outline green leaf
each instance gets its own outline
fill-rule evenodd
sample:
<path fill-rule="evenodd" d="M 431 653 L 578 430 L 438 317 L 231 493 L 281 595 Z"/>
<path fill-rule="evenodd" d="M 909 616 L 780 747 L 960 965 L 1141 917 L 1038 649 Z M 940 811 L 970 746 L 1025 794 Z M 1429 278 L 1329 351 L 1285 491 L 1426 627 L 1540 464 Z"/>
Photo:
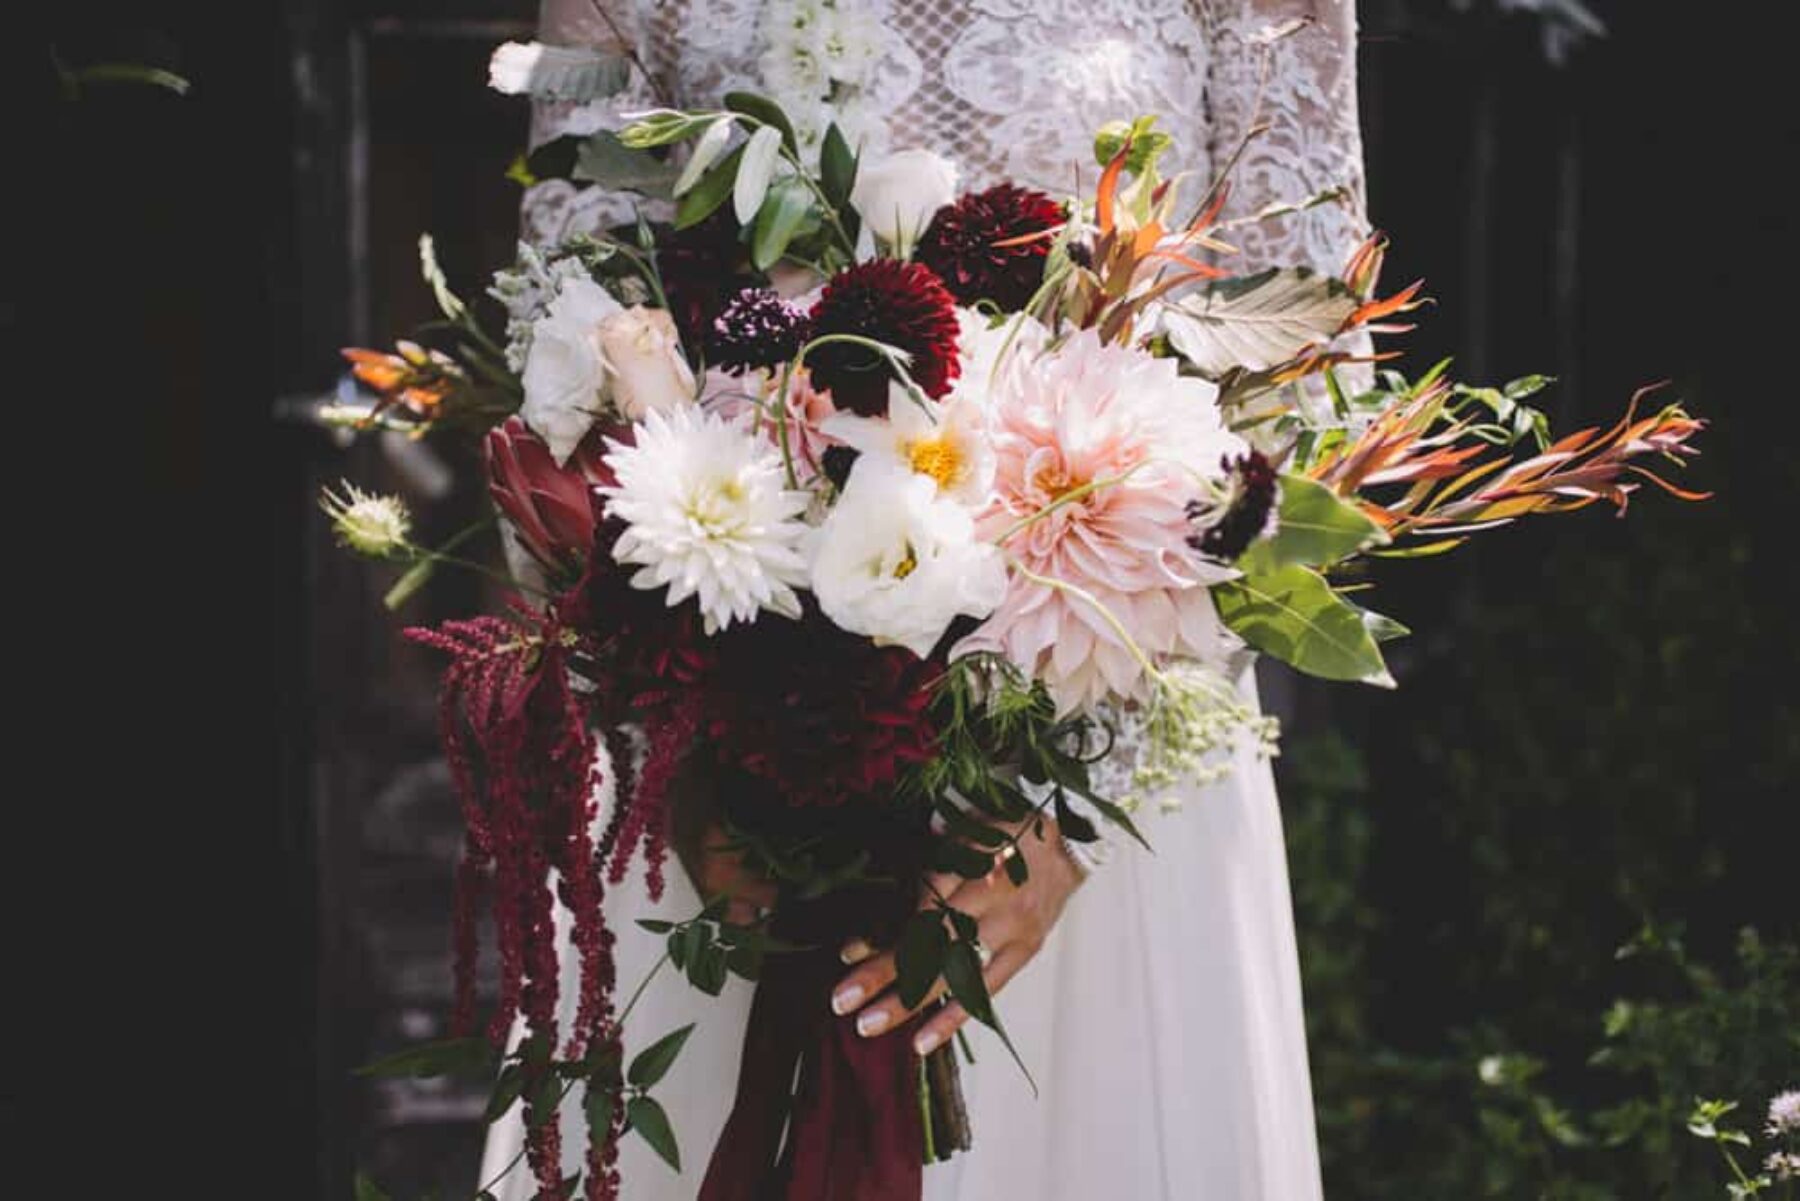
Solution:
<path fill-rule="evenodd" d="M 1321 566 L 1340 561 L 1371 545 L 1388 541 L 1382 529 L 1353 505 L 1339 497 L 1329 488 L 1302 476 L 1282 474 L 1277 532 L 1270 538 L 1254 543 L 1236 563 L 1247 576 L 1267 573 L 1290 565 Z"/>
<path fill-rule="evenodd" d="M 672 189 L 673 195 L 680 198 L 698 182 L 702 175 L 725 151 L 736 125 L 731 117 L 720 117 L 711 124 L 696 142 Z"/>
<path fill-rule="evenodd" d="M 591 1142 L 597 1146 L 608 1137 L 617 1107 L 618 1095 L 616 1090 L 589 1085 L 584 1098 L 584 1110 Z"/>
<path fill-rule="evenodd" d="M 667 1115 L 660 1103 L 648 1096 L 637 1096 L 628 1101 L 626 1113 L 632 1130 L 639 1134 L 650 1147 L 675 1171 L 681 1171 L 678 1145 Z"/>
<path fill-rule="evenodd" d="M 1410 628 L 1390 617 L 1368 609 L 1359 609 L 1363 625 L 1378 643 L 1399 639 L 1411 635 Z"/>
<path fill-rule="evenodd" d="M 1222 621 L 1250 645 L 1306 673 L 1327 679 L 1357 681 L 1384 687 L 1395 686 L 1374 638 L 1365 626 L 1359 610 L 1334 592 L 1320 575 L 1306 567 L 1292 566 L 1219 585 L 1213 591 Z"/>
<path fill-rule="evenodd" d="M 930 862 L 933 870 L 960 875 L 969 879 L 978 879 L 987 875 L 994 866 L 992 854 L 967 845 L 957 839 L 938 839 L 932 849 Z"/>
<path fill-rule="evenodd" d="M 579 148 L 572 174 L 574 179 L 596 183 L 610 190 L 634 192 L 665 199 L 670 197 L 680 171 L 671 163 L 657 158 L 646 151 L 626 146 L 614 132 L 602 130 L 587 138 Z"/>
<path fill-rule="evenodd" d="M 554 1073 L 549 1073 L 539 1080 L 530 1097 L 530 1128 L 539 1128 L 556 1118 L 562 1095 L 562 1083 Z"/>
<path fill-rule="evenodd" d="M 678 202 L 675 221 L 675 229 L 685 229 L 700 223 L 712 215 L 732 193 L 737 173 L 745 148 L 741 146 L 733 150 L 715 165 L 708 169 L 696 185 L 682 196 Z"/>
<path fill-rule="evenodd" d="M 695 1027 L 692 1023 L 662 1037 L 634 1057 L 628 1071 L 627 1078 L 631 1084 L 647 1089 L 652 1087 L 664 1077 L 676 1059 Z"/>
<path fill-rule="evenodd" d="M 653 934 L 665 934 L 674 929 L 675 923 L 667 920 L 659 919 L 638 919 L 637 924 L 643 929 Z"/>
<path fill-rule="evenodd" d="M 732 947 L 727 956 L 726 963 L 730 972 L 746 980 L 755 981 L 759 979 L 768 948 L 765 940 L 755 940 Z"/>
<path fill-rule="evenodd" d="M 724 105 L 730 111 L 741 114 L 777 131 L 782 144 L 790 155 L 797 159 L 799 155 L 797 139 L 790 120 L 780 106 L 770 99 L 753 93 L 739 91 L 725 94 Z"/>
<path fill-rule="evenodd" d="M 355 1075 L 371 1077 L 428 1077 L 454 1075 L 483 1076 L 491 1074 L 495 1065 L 493 1046 L 484 1038 L 477 1037 L 437 1041 L 405 1049 L 357 1069 Z"/>
<path fill-rule="evenodd" d="M 1037 1090 L 1035 1082 L 995 1012 L 983 974 L 979 956 L 972 939 L 954 943 L 950 948 L 945 962 L 944 977 L 952 997 L 966 1009 L 972 1017 L 992 1029 L 1006 1047 L 1030 1085 L 1035 1096 Z"/>
<path fill-rule="evenodd" d="M 766 126 L 753 133 L 743 149 L 742 161 L 733 185 L 733 203 L 735 215 L 740 225 L 747 226 L 754 220 L 768 193 L 779 158 L 780 133 Z"/>
<path fill-rule="evenodd" d="M 906 923 L 896 946 L 896 965 L 898 994 L 903 1005 L 910 1009 L 921 1004 L 942 972 L 945 955 L 950 945 L 949 932 L 940 913 L 934 909 L 915 914 Z"/>
<path fill-rule="evenodd" d="M 719 996 L 728 978 L 728 949 L 710 941 L 691 956 L 687 969 L 688 977 L 693 986 L 710 996 Z"/>
<path fill-rule="evenodd" d="M 1122 829 L 1147 850 L 1154 852 L 1154 849 L 1138 828 L 1128 813 L 1116 803 L 1081 788 L 1080 794 L 1101 813 L 1108 822 Z"/>
<path fill-rule="evenodd" d="M 756 216 L 752 242 L 752 264 L 759 271 L 766 270 L 781 259 L 812 206 L 812 193 L 801 180 L 791 176 L 776 181 L 770 188 Z"/>
<path fill-rule="evenodd" d="M 524 1075 L 520 1066 L 513 1064 L 504 1069 L 497 1079 L 484 1112 L 484 1122 L 491 1123 L 497 1121 L 508 1112 L 521 1095 L 524 1085 Z"/>
<path fill-rule="evenodd" d="M 1074 811 L 1068 804 L 1064 793 L 1059 790 L 1055 795 L 1054 810 L 1061 834 L 1072 841 L 1082 843 L 1090 843 L 1098 840 L 1099 834 L 1091 821 L 1084 816 Z"/>
<path fill-rule="evenodd" d="M 996 849 L 1007 841 L 1008 836 L 1006 832 L 970 816 L 953 801 L 947 801 L 937 807 L 937 811 L 945 822 L 946 831 L 955 837 L 978 846 Z"/>
<path fill-rule="evenodd" d="M 842 210 L 848 206 L 859 164 L 858 158 L 849 146 L 839 126 L 834 122 L 827 129 L 822 142 L 820 170 L 821 184 L 825 197 L 834 208 Z"/>
<path fill-rule="evenodd" d="M 1018 853 L 1004 859 L 1004 869 L 1009 879 L 1015 887 L 1022 886 L 1026 883 L 1029 877 L 1029 866 L 1023 853 Z"/>
<path fill-rule="evenodd" d="M 389 1197 L 365 1172 L 359 1171 L 355 1175 L 354 1186 L 355 1201 L 390 1201 Z"/>

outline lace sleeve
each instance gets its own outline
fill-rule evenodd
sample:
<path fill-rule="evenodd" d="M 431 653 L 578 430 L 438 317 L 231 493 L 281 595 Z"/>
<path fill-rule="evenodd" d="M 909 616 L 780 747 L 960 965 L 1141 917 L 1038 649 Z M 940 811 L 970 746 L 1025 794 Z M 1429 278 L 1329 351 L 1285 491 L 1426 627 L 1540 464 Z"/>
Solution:
<path fill-rule="evenodd" d="M 1343 199 L 1308 211 L 1236 228 L 1231 239 L 1245 251 L 1241 264 L 1250 271 L 1273 265 L 1305 265 L 1336 275 L 1367 234 L 1362 146 L 1357 104 L 1354 0 L 1208 0 L 1203 6 L 1211 48 L 1207 94 L 1211 156 L 1215 169 L 1222 169 L 1250 130 L 1262 123 L 1267 131 L 1252 139 L 1233 173 L 1226 218 L 1245 217 L 1273 204 L 1302 202 L 1328 190 L 1343 189 Z M 1277 36 L 1292 21 L 1306 22 L 1295 33 Z"/>
<path fill-rule="evenodd" d="M 621 114 L 665 104 L 639 50 L 649 45 L 641 5 L 624 0 L 541 0 L 538 36 L 549 45 L 599 47 L 634 56 L 627 87 L 615 96 L 588 103 L 534 101 L 530 140 L 533 148 L 566 135 L 582 136 L 623 125 Z M 526 191 L 522 207 L 522 237 L 536 245 L 555 245 L 578 233 L 632 221 L 637 199 L 558 179 L 536 184 Z M 647 212 L 653 218 L 664 214 Z"/>

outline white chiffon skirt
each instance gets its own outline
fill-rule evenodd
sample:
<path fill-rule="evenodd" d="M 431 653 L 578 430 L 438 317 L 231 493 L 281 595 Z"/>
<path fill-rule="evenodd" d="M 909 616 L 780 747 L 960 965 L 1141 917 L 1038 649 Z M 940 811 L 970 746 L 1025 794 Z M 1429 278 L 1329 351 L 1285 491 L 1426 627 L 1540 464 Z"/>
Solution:
<path fill-rule="evenodd" d="M 1156 853 L 1125 840 L 1075 894 L 1045 950 L 996 998 L 1000 1015 L 1040 1087 L 1037 1097 L 995 1036 L 973 1024 L 967 1027 L 977 1062 L 963 1067 L 975 1149 L 925 1171 L 924 1201 L 1320 1201 L 1321 1192 L 1293 923 L 1279 810 L 1269 764 L 1245 752 L 1224 782 L 1191 791 L 1175 812 L 1145 813 L 1139 822 Z M 732 1100 L 752 986 L 734 977 L 721 998 L 707 998 L 665 969 L 625 1026 L 629 1051 L 691 1021 L 699 1025 L 674 1069 L 657 1090 L 681 1139 L 682 1172 L 671 1172 L 639 1139 L 627 1137 L 621 1154 L 625 1201 L 693 1201 Z M 625 998 L 661 954 L 661 940 L 637 928 L 634 919 L 653 914 L 639 879 L 612 894 L 606 907 L 619 940 L 619 994 Z M 518 1153 L 523 1136 L 517 1108 L 490 1131 L 482 1172 L 487 1181 Z M 700 902 L 674 865 L 657 916 L 680 918 L 696 913 Z M 565 1174 L 576 1170 L 584 1136 L 579 1105 L 564 1104 Z M 536 1190 L 523 1163 L 495 1191 L 501 1201 L 527 1201 Z M 565 953 L 564 998 L 575 995 L 571 957 Z"/>

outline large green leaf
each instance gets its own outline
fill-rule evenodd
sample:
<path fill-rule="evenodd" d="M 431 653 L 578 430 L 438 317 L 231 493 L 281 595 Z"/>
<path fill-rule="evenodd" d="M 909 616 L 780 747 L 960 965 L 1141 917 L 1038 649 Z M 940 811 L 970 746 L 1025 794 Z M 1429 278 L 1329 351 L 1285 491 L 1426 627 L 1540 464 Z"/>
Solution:
<path fill-rule="evenodd" d="M 1329 488 L 1305 477 L 1287 474 L 1281 476 L 1281 494 L 1277 530 L 1271 538 L 1253 544 L 1236 565 L 1247 575 L 1263 574 L 1286 566 L 1324 566 L 1346 558 L 1373 544 L 1385 544 L 1388 539 L 1379 526 Z"/>
<path fill-rule="evenodd" d="M 1235 368 L 1261 371 L 1286 361 L 1306 346 L 1331 338 L 1358 305 L 1342 282 L 1303 268 L 1278 268 L 1241 279 L 1226 281 L 1166 306 L 1163 320 L 1171 345 L 1203 374 L 1216 379 Z"/>
<path fill-rule="evenodd" d="M 628 1101 L 626 1112 L 630 1128 L 641 1136 L 648 1145 L 675 1171 L 680 1172 L 680 1156 L 676 1138 L 668 1117 L 661 1104 L 649 1096 L 637 1096 Z"/>
<path fill-rule="evenodd" d="M 805 219 L 812 205 L 812 193 L 800 179 L 791 176 L 774 181 L 756 217 L 752 241 L 752 264 L 758 270 L 766 270 L 780 260 Z"/>
<path fill-rule="evenodd" d="M 670 1033 L 649 1046 L 633 1058 L 627 1077 L 631 1084 L 648 1089 L 661 1080 L 673 1064 L 694 1028 L 691 1023 Z"/>
<path fill-rule="evenodd" d="M 659 159 L 647 151 L 627 147 L 614 132 L 602 130 L 587 138 L 579 147 L 572 172 L 573 178 L 596 183 L 610 190 L 635 192 L 664 200 L 670 197 L 680 170 L 672 163 Z"/>
<path fill-rule="evenodd" d="M 837 124 L 833 122 L 826 130 L 821 148 L 820 181 L 827 200 L 840 211 L 848 206 L 858 168 L 858 160 Z"/>
<path fill-rule="evenodd" d="M 1384 687 L 1395 686 L 1375 639 L 1363 621 L 1361 611 L 1334 592 L 1321 575 L 1303 566 L 1291 566 L 1225 583 L 1213 590 L 1222 621 L 1252 646 L 1308 674 L 1328 679 L 1362 682 Z"/>

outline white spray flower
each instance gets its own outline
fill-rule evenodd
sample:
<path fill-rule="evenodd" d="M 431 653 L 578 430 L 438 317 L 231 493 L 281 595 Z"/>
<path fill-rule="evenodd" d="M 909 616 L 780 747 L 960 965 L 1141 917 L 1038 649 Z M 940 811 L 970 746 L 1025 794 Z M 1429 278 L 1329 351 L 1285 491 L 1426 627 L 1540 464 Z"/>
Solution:
<path fill-rule="evenodd" d="M 806 493 L 785 489 L 780 455 L 741 421 L 729 422 L 689 405 L 667 414 L 652 409 L 635 428 L 635 446 L 609 440 L 605 460 L 619 483 L 601 490 L 608 498 L 608 514 L 627 523 L 612 551 L 617 562 L 639 566 L 630 583 L 645 591 L 667 586 L 669 606 L 696 596 L 709 635 L 737 621 L 749 623 L 764 609 L 793 618 L 801 614 L 795 588 L 806 583 L 806 561 L 799 547 L 810 530 L 798 519 L 810 499 Z"/>

